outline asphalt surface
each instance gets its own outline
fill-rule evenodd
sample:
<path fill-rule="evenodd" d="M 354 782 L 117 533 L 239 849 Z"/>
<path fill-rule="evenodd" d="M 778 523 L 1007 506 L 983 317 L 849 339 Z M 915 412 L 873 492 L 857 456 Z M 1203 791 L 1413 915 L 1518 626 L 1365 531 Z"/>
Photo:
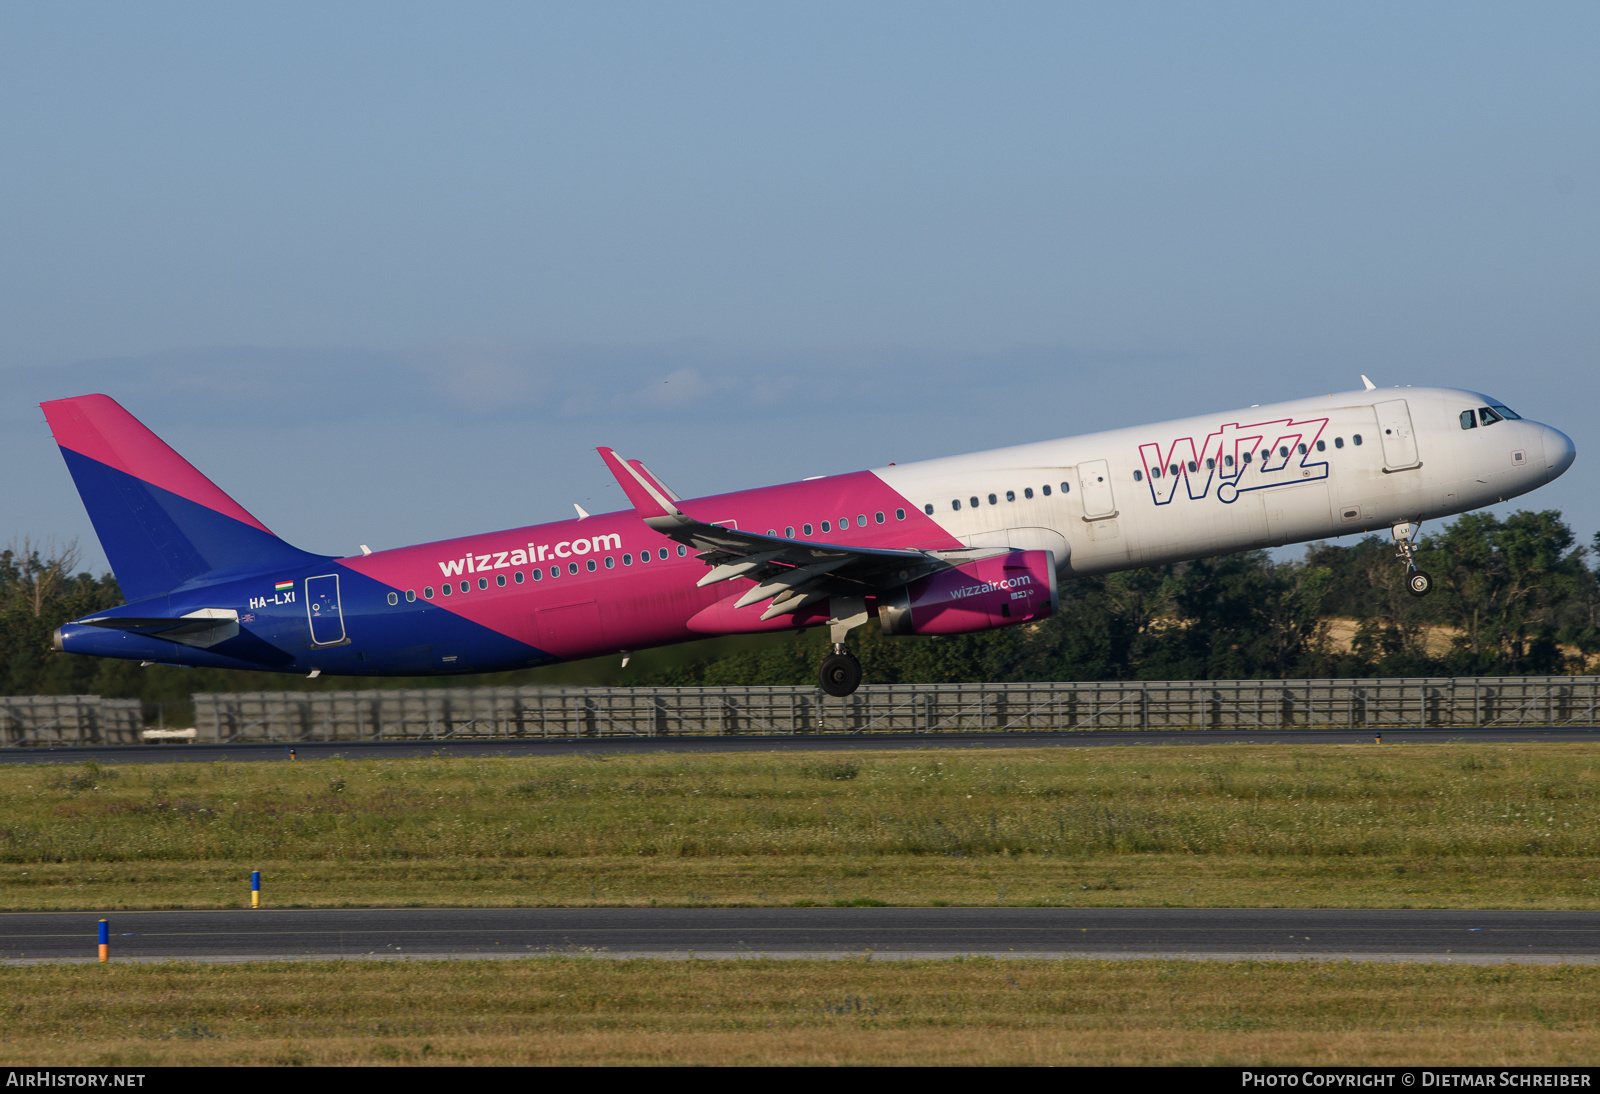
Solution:
<path fill-rule="evenodd" d="M 486 740 L 450 740 L 154 745 L 0 748 L 0 763 L 159 762 L 284 761 L 291 746 L 299 759 L 430 756 L 532 756 L 547 755 L 961 749 L 1237 744 L 1372 744 L 1378 734 L 1384 743 L 1459 742 L 1504 743 L 1600 742 L 1600 726 L 1526 729 L 1384 729 L 1380 731 L 1343 729 L 1118 731 L 1098 730 L 1028 733 L 985 732 L 981 733 L 816 735 L 739 735 L 692 737 L 509 738 Z"/>
<path fill-rule="evenodd" d="M 970 955 L 1130 957 L 1145 956 L 1495 960 L 1560 960 L 1600 963 L 1600 914 L 1588 912 L 1277 909 L 798 908 L 782 909 L 589 908 L 581 909 L 292 909 L 108 912 L 112 959 L 301 959 L 323 957 L 525 956 L 570 953 L 603 956 L 813 957 L 864 954 L 887 957 Z M 0 957 L 7 963 L 95 958 L 98 915 L 92 911 L 0 914 Z"/>

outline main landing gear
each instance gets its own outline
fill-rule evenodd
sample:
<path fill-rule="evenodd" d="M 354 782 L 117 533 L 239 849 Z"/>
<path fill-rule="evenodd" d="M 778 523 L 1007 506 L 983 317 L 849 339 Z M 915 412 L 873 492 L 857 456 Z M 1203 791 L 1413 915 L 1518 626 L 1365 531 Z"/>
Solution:
<path fill-rule="evenodd" d="M 859 660 L 846 651 L 844 642 L 849 632 L 869 619 L 864 598 L 834 597 L 831 602 L 830 633 L 834 651 L 823 659 L 820 671 L 820 686 L 825 693 L 834 697 L 846 697 L 858 689 L 862 679 L 862 670 Z"/>
<path fill-rule="evenodd" d="M 1392 535 L 1397 547 L 1398 556 L 1403 559 L 1406 565 L 1406 574 L 1405 583 L 1408 592 L 1415 597 L 1424 597 L 1433 589 L 1433 578 L 1427 573 L 1416 568 L 1415 559 L 1416 544 L 1415 540 L 1416 526 L 1408 522 L 1393 526 Z"/>
<path fill-rule="evenodd" d="M 859 687 L 862 677 L 862 668 L 859 660 L 846 651 L 843 643 L 835 643 L 834 652 L 824 658 L 820 672 L 820 683 L 824 692 L 832 697 L 847 697 Z"/>

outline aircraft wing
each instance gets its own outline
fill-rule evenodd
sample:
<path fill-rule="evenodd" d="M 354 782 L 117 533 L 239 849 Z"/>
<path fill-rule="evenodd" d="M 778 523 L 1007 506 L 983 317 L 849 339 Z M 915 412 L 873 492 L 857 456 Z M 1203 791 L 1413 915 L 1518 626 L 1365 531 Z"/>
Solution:
<path fill-rule="evenodd" d="M 701 587 L 736 578 L 748 578 L 757 582 L 734 606 L 738 609 L 770 599 L 762 620 L 793 612 L 828 597 L 862 597 L 890 589 L 961 562 L 1005 553 L 1006 549 L 927 550 L 874 548 L 774 537 L 702 521 L 682 512 L 678 497 L 637 460 L 625 460 L 608 447 L 597 449 L 634 507 L 649 527 L 698 551 L 697 556 L 712 569 L 697 582 Z"/>

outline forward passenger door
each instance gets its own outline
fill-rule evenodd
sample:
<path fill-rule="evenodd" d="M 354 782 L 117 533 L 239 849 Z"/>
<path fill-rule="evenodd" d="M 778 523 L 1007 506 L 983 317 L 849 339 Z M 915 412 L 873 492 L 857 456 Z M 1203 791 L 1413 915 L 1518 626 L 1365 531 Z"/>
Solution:
<path fill-rule="evenodd" d="M 1078 465 L 1078 476 L 1085 521 L 1093 521 L 1111 518 L 1117 515 L 1108 460 L 1086 461 Z"/>

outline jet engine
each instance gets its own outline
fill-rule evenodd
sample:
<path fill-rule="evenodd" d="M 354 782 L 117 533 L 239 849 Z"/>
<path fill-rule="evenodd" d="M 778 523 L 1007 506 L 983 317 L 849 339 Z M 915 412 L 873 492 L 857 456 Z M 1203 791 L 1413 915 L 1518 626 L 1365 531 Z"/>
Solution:
<path fill-rule="evenodd" d="M 878 617 L 884 633 L 891 636 L 961 634 L 1046 618 L 1057 610 L 1059 598 L 1053 553 L 1046 550 L 1018 551 L 956 566 L 917 580 L 878 597 Z"/>

